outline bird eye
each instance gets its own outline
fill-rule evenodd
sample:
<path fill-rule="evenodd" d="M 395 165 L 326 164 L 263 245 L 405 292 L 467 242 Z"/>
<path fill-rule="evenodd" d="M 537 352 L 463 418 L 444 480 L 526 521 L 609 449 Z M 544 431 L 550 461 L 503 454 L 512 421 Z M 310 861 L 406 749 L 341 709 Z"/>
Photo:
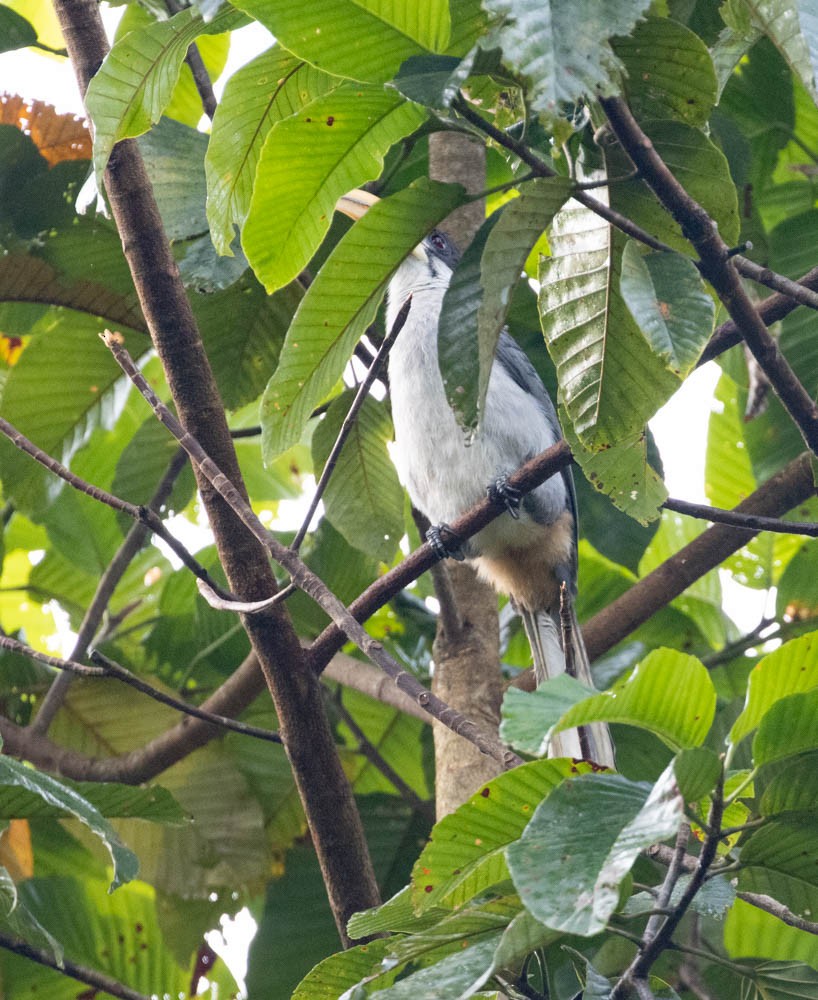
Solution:
<path fill-rule="evenodd" d="M 435 249 L 441 252 L 445 251 L 447 248 L 447 242 L 445 237 L 441 234 L 437 232 L 433 232 L 430 237 L 430 243 Z"/>

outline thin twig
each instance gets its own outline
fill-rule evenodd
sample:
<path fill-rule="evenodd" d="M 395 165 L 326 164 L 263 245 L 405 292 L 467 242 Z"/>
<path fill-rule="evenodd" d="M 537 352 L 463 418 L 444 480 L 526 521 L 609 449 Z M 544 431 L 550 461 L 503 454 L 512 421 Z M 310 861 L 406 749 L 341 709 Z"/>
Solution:
<path fill-rule="evenodd" d="M 60 963 L 47 950 L 35 947 L 20 939 L 0 931 L 0 947 L 45 966 L 92 987 L 95 996 L 97 992 L 106 993 L 124 1000 L 151 1000 L 148 996 L 138 992 L 109 976 L 65 958 Z"/>
<path fill-rule="evenodd" d="M 715 290 L 771 384 L 813 453 L 818 453 L 818 407 L 796 375 L 767 329 L 744 288 L 731 259 L 729 250 L 710 216 L 684 189 L 655 150 L 650 140 L 636 121 L 625 101 L 620 98 L 601 98 L 601 104 L 622 147 L 658 199 L 680 226 L 700 258 L 699 270 Z"/>
<path fill-rule="evenodd" d="M 713 523 L 721 523 L 747 529 L 753 532 L 768 531 L 778 533 L 818 537 L 818 522 L 801 522 L 742 513 L 734 510 L 727 510 L 703 504 L 698 504 L 669 497 L 662 506 L 671 511 Z"/>
<path fill-rule="evenodd" d="M 68 659 L 63 659 L 42 653 L 8 636 L 0 635 L 0 647 L 75 675 L 98 678 L 113 677 L 151 698 L 181 712 L 217 726 L 270 742 L 281 743 L 281 738 L 278 733 L 248 725 L 229 718 L 206 711 L 160 691 L 97 651 L 92 651 L 90 657 L 95 665 L 91 666 Z"/>
<path fill-rule="evenodd" d="M 656 912 L 649 919 L 644 932 L 644 939 L 646 943 L 653 940 L 661 927 L 663 915 L 668 915 L 674 911 L 668 910 L 673 891 L 683 871 L 683 863 L 690 834 L 690 828 L 687 823 L 683 823 L 678 832 L 673 856 L 666 875 L 656 899 Z"/>
<path fill-rule="evenodd" d="M 61 463 L 38 447 L 7 421 L 0 417 L 0 432 L 5 436 L 19 449 L 24 452 L 75 489 L 145 525 L 148 529 L 163 540 L 195 576 L 205 582 L 218 593 L 227 599 L 233 598 L 210 575 L 207 571 L 168 530 L 158 515 L 145 506 L 132 504 L 78 477 Z"/>
<path fill-rule="evenodd" d="M 539 177 L 558 177 L 557 172 L 532 152 L 526 144 L 516 140 L 489 122 L 470 107 L 464 99 L 458 97 L 452 105 L 455 110 L 472 125 L 500 145 L 512 152 Z M 626 234 L 655 250 L 667 251 L 671 248 L 634 223 L 628 218 L 579 188 L 575 188 L 572 193 L 575 200 Z"/>
<path fill-rule="evenodd" d="M 144 542 L 149 530 L 143 521 L 137 521 L 131 527 L 116 553 L 98 582 L 97 588 L 80 625 L 69 659 L 75 661 L 83 660 L 98 629 L 113 593 Z M 44 697 L 30 728 L 36 733 L 46 733 L 64 699 L 74 675 L 67 671 L 59 674 Z M 158 514 L 171 492 L 178 476 L 187 464 L 187 457 L 183 449 L 178 449 L 147 505 L 148 509 Z"/>
<path fill-rule="evenodd" d="M 713 793 L 707 825 L 711 831 L 705 838 L 698 858 L 688 883 L 673 909 L 673 913 L 665 919 L 652 938 L 645 937 L 638 953 L 611 991 L 610 1000 L 624 1000 L 631 987 L 635 987 L 640 980 L 646 981 L 651 968 L 660 955 L 670 944 L 673 933 L 701 887 L 717 853 L 724 807 L 723 790 L 723 772 Z M 671 866 L 678 874 L 685 865 L 686 854 L 679 850 L 679 839 L 672 850 Z"/>
<path fill-rule="evenodd" d="M 362 381 L 341 426 L 334 444 L 328 456 L 307 512 L 290 546 L 293 552 L 298 551 L 308 531 L 314 515 L 339 458 L 344 445 L 374 382 L 378 375 L 397 337 L 405 325 L 411 306 L 412 299 L 411 294 L 399 311 L 391 329 L 383 340 Z"/>
<path fill-rule="evenodd" d="M 755 263 L 740 255 L 735 255 L 733 259 L 736 267 L 741 275 L 788 297 L 797 303 L 818 311 L 818 293 L 791 279 L 766 267 Z"/>
<path fill-rule="evenodd" d="M 497 740 L 481 731 L 476 724 L 423 687 L 415 677 L 404 670 L 385 650 L 382 643 L 372 638 L 320 578 L 307 567 L 294 552 L 284 546 L 267 531 L 248 503 L 204 451 L 194 436 L 184 430 L 178 420 L 158 398 L 116 335 L 106 331 L 102 338 L 117 362 L 140 391 L 158 418 L 185 448 L 199 472 L 213 487 L 257 540 L 290 575 L 292 582 L 314 600 L 369 659 L 388 674 L 402 690 L 414 696 L 420 705 L 438 720 L 500 763 L 505 768 L 517 766 L 522 760 Z"/>
<path fill-rule="evenodd" d="M 190 45 L 186 54 L 185 61 L 191 71 L 196 88 L 200 98 L 205 115 L 212 121 L 217 108 L 217 102 L 210 77 L 201 55 L 198 45 L 194 42 Z M 175 0 L 165 0 L 165 6 L 170 14 L 175 14 L 185 9 L 185 5 Z"/>

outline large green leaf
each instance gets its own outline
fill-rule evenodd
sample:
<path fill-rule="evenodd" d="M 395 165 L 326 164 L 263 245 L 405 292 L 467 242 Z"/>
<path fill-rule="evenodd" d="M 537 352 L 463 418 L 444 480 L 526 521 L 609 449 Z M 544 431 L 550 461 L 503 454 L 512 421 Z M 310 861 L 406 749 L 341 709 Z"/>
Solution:
<path fill-rule="evenodd" d="M 519 840 L 511 844 L 506 851 L 511 876 L 527 910 L 547 927 L 588 937 L 604 929 L 619 900 L 619 887 L 642 849 L 675 833 L 683 816 L 683 804 L 671 765 L 653 788 L 643 783 L 635 783 L 617 775 L 592 774 L 565 782 L 545 798 Z"/>
<path fill-rule="evenodd" d="M 98 339 L 99 320 L 73 315 L 69 320 L 58 312 L 29 343 L 17 363 L 7 376 L 3 396 L 3 416 L 46 452 L 67 464 L 97 426 L 110 428 L 119 415 L 129 391 L 121 371 Z M 59 481 L 4 439 L 0 443 L 0 459 L 5 495 L 24 511 L 42 510 L 59 491 Z M 148 347 L 147 340 L 132 338 L 131 351 L 137 358 Z M 47 385 L 49 406 L 43 406 L 43 390 Z"/>
<path fill-rule="evenodd" d="M 737 241 L 740 229 L 736 188 L 725 156 L 709 137 L 692 125 L 678 121 L 661 121 L 645 122 L 645 130 L 659 155 L 690 196 L 696 200 L 717 223 L 720 235 L 730 246 Z M 659 203 L 651 189 L 643 181 L 633 178 L 611 185 L 610 196 L 612 207 L 629 217 L 641 227 L 679 252 L 691 255 L 693 251 L 681 228 Z M 633 167 L 618 147 L 614 147 L 606 153 L 608 176 L 621 177 L 629 173 Z"/>
<path fill-rule="evenodd" d="M 295 115 L 277 123 L 270 132 L 259 157 L 254 190 L 242 237 L 243 248 L 259 279 L 270 292 L 290 282 L 305 267 L 328 230 L 337 198 L 380 174 L 386 152 L 397 141 L 420 126 L 426 115 L 426 111 L 379 87 L 344 85 L 302 107 Z"/>
<path fill-rule="evenodd" d="M 429 230 L 459 204 L 464 196 L 461 188 L 422 181 L 371 208 L 338 244 L 310 287 L 287 334 L 278 367 L 266 389 L 262 400 L 263 450 L 267 462 L 298 441 L 313 409 L 337 383 L 357 341 L 373 319 L 388 279 L 405 255 L 418 244 Z"/>
<path fill-rule="evenodd" d="M 451 815 L 444 817 L 433 829 L 431 839 L 416 862 L 412 877 L 412 894 L 415 907 L 423 911 L 443 901 L 448 905 L 458 905 L 489 886 L 508 877 L 502 849 L 520 835 L 528 823 L 538 803 L 567 777 L 587 769 L 585 765 L 565 760 L 543 760 L 523 765 L 492 780 Z"/>
<path fill-rule="evenodd" d="M 746 7 L 750 10 L 753 23 L 767 35 L 779 50 L 795 74 L 815 98 L 818 93 L 816 86 L 816 70 L 818 66 L 818 29 L 815 12 L 808 0 L 745 0 Z"/>
<path fill-rule="evenodd" d="M 86 105 L 94 123 L 94 164 L 99 183 L 114 144 L 121 139 L 141 135 L 157 122 L 170 101 L 188 48 L 198 35 L 224 32 L 242 24 L 244 19 L 229 7 L 207 25 L 193 10 L 184 10 L 165 21 L 154 21 L 142 28 L 129 33 L 114 45 L 88 87 Z"/>
<path fill-rule="evenodd" d="M 560 102 L 574 103 L 589 95 L 609 95 L 617 92 L 623 67 L 609 43 L 613 35 L 628 35 L 649 6 L 649 0 L 614 0 L 602 5 L 593 0 L 486 0 L 484 5 L 489 15 L 498 19 L 494 34 L 503 51 L 505 61 L 529 81 L 529 97 L 538 110 L 556 114 Z"/>
<path fill-rule="evenodd" d="M 276 122 L 296 113 L 299 109 L 340 83 L 338 79 L 320 71 L 278 46 L 274 46 L 237 71 L 228 81 L 214 118 L 205 163 L 208 190 L 207 213 L 214 245 L 221 254 L 231 254 L 234 224 L 242 225 L 249 209 L 256 169 L 262 148 L 270 130 Z"/>
<path fill-rule="evenodd" d="M 570 675 L 564 673 L 541 684 L 531 693 L 510 686 L 503 697 L 500 736 L 503 741 L 516 749 L 534 756 L 543 756 L 547 753 L 551 731 L 567 710 L 590 695 L 591 691 Z"/>
<path fill-rule="evenodd" d="M 619 293 L 621 252 L 625 242 L 600 218 L 574 201 L 556 215 L 550 236 L 552 257 L 540 260 L 540 310 L 545 339 L 557 370 L 561 402 L 579 440 L 595 452 L 616 443 L 630 442 L 643 431 L 644 424 L 675 389 L 679 381 L 651 351 Z"/>
<path fill-rule="evenodd" d="M 715 307 L 694 264 L 682 255 L 664 252 L 643 253 L 636 241 L 629 241 L 623 251 L 620 290 L 626 304 L 653 351 L 681 380 L 690 373 L 712 334 Z"/>
<path fill-rule="evenodd" d="M 116 888 L 135 877 L 139 865 L 136 855 L 122 843 L 114 830 L 98 809 L 74 790 L 51 776 L 28 767 L 22 763 L 3 755 L 0 759 L 0 787 L 23 790 L 39 797 L 55 809 L 63 811 L 83 823 L 102 840 L 110 854 L 114 867 L 111 889 Z"/>
<path fill-rule="evenodd" d="M 818 688 L 808 692 L 794 694 L 775 702 L 761 720 L 753 742 L 753 759 L 757 765 L 779 760 L 818 748 Z"/>
<path fill-rule="evenodd" d="M 786 643 L 778 649 L 764 657 L 756 666 L 750 676 L 745 706 L 730 731 L 729 738 L 731 743 L 736 744 L 755 729 L 763 717 L 777 701 L 792 694 L 809 691 L 818 686 L 818 633 L 809 633 Z"/>
<path fill-rule="evenodd" d="M 764 790 L 761 798 L 760 811 L 763 816 L 770 816 L 787 812 L 810 812 L 818 809 L 818 771 L 815 767 L 815 756 L 788 762 L 784 767 L 778 770 Z"/>
<path fill-rule="evenodd" d="M 449 4 L 444 0 L 431 0 L 422 4 L 407 0 L 386 4 L 373 0 L 319 0 L 306 4 L 295 4 L 287 0 L 239 0 L 237 6 L 263 23 L 284 46 L 318 68 L 337 75 L 363 81 L 384 82 L 394 74 L 405 59 L 429 51 L 444 51 L 449 44 L 450 28 Z"/>
<path fill-rule="evenodd" d="M 169 792 L 161 786 L 137 787 L 105 782 L 74 782 L 63 778 L 62 787 L 73 792 L 106 818 L 137 818 L 154 822 L 178 824 L 185 822 L 185 814 Z M 35 819 L 52 816 L 69 819 L 75 815 L 67 806 L 42 795 L 37 790 L 24 785 L 3 785 L 0 791 L 0 819 Z"/>
<path fill-rule="evenodd" d="M 704 126 L 717 99 L 717 82 L 712 60 L 706 46 L 699 36 L 674 19 L 650 16 L 638 23 L 631 34 L 613 41 L 613 49 L 624 65 L 626 73 L 625 90 L 630 106 L 639 119 L 677 118 L 698 126 Z"/>
<path fill-rule="evenodd" d="M 520 194 L 488 219 L 465 252 L 444 296 L 439 323 L 438 350 L 441 371 L 448 399 L 460 423 L 468 429 L 476 428 L 483 407 L 496 346 L 512 302 L 513 291 L 523 273 L 526 260 L 537 241 L 568 196 L 570 185 L 564 178 L 537 179 L 523 187 Z"/>
<path fill-rule="evenodd" d="M 567 711 L 560 721 L 556 732 L 595 721 L 619 722 L 648 729 L 660 737 L 675 751 L 701 745 L 711 727 L 716 707 L 716 691 L 706 669 L 698 658 L 670 649 L 659 649 L 653 651 L 637 665 L 627 679 L 617 682 L 610 690 L 586 699 Z"/>
<path fill-rule="evenodd" d="M 486 969 L 491 967 L 493 955 L 502 934 L 496 931 L 486 936 L 477 935 L 474 944 L 469 937 L 464 940 L 465 946 L 428 967 L 403 978 L 393 986 L 384 990 L 378 990 L 368 995 L 379 1000 L 415 1000 L 421 996 L 428 1000 L 451 1000 L 474 995 L 472 988 L 475 982 L 483 979 Z M 490 997 L 497 998 L 497 993 L 490 993 Z"/>
<path fill-rule="evenodd" d="M 330 956 L 315 966 L 299 984 L 290 1000 L 337 1000 L 344 992 L 366 978 L 376 973 L 381 963 L 388 955 L 393 944 L 390 938 L 370 942 Z"/>
<path fill-rule="evenodd" d="M 403 532 L 403 492 L 387 450 L 387 444 L 393 437 L 391 421 L 383 403 L 367 396 L 346 439 L 323 497 L 326 516 L 351 545 L 369 553 L 384 562 L 391 562 Z M 356 393 L 350 390 L 336 399 L 315 429 L 312 440 L 313 457 L 317 476 L 323 468 Z"/>

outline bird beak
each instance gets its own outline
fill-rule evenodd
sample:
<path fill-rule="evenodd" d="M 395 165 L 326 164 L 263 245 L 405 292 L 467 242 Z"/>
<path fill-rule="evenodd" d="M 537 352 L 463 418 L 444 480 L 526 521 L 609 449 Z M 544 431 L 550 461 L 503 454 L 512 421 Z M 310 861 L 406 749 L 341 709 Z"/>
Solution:
<path fill-rule="evenodd" d="M 356 221 L 364 216 L 370 207 L 380 200 L 377 196 L 361 189 L 356 189 L 341 197 L 336 204 L 336 209 Z M 428 257 L 422 245 L 414 248 L 410 253 L 423 262 L 428 261 Z"/>

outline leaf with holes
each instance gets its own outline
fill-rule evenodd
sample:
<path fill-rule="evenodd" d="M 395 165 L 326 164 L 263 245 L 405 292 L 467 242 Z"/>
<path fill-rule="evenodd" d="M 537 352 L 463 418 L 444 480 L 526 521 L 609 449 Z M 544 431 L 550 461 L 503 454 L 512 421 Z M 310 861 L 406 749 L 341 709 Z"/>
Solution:
<path fill-rule="evenodd" d="M 304 106 L 296 115 L 276 124 L 268 135 L 259 159 L 254 190 L 242 237 L 243 250 L 260 280 L 270 292 L 288 283 L 304 268 L 328 231 L 337 198 L 381 174 L 384 157 L 390 146 L 423 124 L 427 111 L 380 87 L 344 85 Z"/>
<path fill-rule="evenodd" d="M 213 241 L 219 253 L 232 255 L 233 224 L 242 225 L 249 209 L 258 160 L 269 131 L 277 122 L 297 113 L 305 105 L 338 86 L 342 81 L 319 70 L 278 46 L 274 46 L 237 71 L 228 81 L 214 117 L 205 162 L 208 194 L 207 215 Z"/>

